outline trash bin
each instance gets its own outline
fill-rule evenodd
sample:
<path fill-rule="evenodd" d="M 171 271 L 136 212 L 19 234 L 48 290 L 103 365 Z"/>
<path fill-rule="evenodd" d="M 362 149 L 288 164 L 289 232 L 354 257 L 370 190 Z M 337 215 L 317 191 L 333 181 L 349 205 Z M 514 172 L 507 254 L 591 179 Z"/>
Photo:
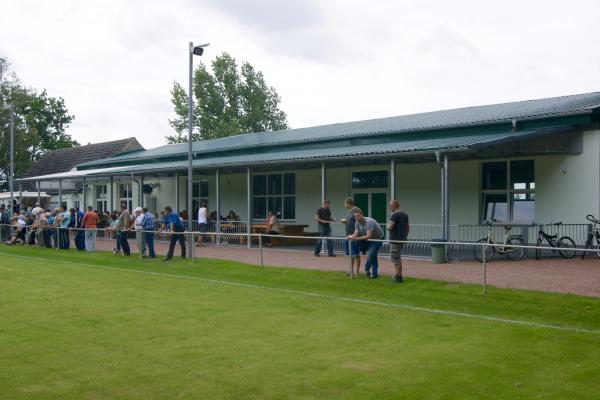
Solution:
<path fill-rule="evenodd" d="M 442 264 L 447 262 L 446 257 L 445 247 L 446 239 L 433 239 L 432 242 L 436 242 L 431 244 L 432 258 L 432 264 Z"/>

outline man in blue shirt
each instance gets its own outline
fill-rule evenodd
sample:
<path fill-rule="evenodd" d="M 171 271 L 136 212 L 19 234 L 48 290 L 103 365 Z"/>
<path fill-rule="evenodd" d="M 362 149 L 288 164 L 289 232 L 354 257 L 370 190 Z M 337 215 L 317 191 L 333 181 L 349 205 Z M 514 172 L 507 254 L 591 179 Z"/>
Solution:
<path fill-rule="evenodd" d="M 155 258 L 154 243 L 154 233 L 155 225 L 154 217 L 145 206 L 143 209 L 143 217 L 142 222 L 143 236 L 146 246 L 148 250 L 149 258 Z"/>
<path fill-rule="evenodd" d="M 169 248 L 167 255 L 164 261 L 170 260 L 172 258 L 175 247 L 177 241 L 179 241 L 181 248 L 181 257 L 184 258 L 186 257 L 186 248 L 184 231 L 184 227 L 178 215 L 173 212 L 171 207 L 167 206 L 164 210 L 165 210 L 165 216 L 160 231 L 167 229 L 172 232 L 170 241 Z"/>
<path fill-rule="evenodd" d="M 58 232 L 59 240 L 59 248 L 62 249 L 68 250 L 70 246 L 69 229 L 70 224 L 71 226 L 71 213 L 67 209 L 67 207 L 63 205 L 61 208 L 62 212 L 59 215 L 59 222 L 58 220 L 59 226 Z"/>

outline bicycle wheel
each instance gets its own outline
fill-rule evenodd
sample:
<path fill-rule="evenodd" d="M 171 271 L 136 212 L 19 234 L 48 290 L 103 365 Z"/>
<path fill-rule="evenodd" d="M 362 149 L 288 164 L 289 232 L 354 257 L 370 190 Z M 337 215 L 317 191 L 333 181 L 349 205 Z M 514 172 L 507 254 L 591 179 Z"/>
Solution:
<path fill-rule="evenodd" d="M 507 240 L 507 246 L 505 247 L 506 251 L 507 257 L 514 261 L 521 260 L 523 258 L 525 249 L 521 247 L 510 248 L 511 245 L 516 245 L 521 246 L 525 245 L 522 239 L 518 237 L 513 237 L 508 239 Z"/>
<path fill-rule="evenodd" d="M 542 244 L 542 238 L 540 237 L 538 237 L 536 245 L 535 256 L 536 260 L 539 260 L 541 257 L 542 251 L 540 248 Z"/>
<path fill-rule="evenodd" d="M 557 242 L 558 251 L 562 258 L 569 259 L 575 257 L 576 253 L 576 245 L 574 241 L 569 236 L 565 236 L 560 238 Z"/>
<path fill-rule="evenodd" d="M 482 246 L 477 245 L 479 246 L 474 246 L 473 252 L 474 258 L 480 262 L 481 263 L 483 262 L 483 258 L 485 255 L 485 261 L 487 262 L 492 258 L 493 254 L 493 247 L 489 246 L 485 246 L 485 251 L 482 251 Z M 483 243 L 488 244 L 488 238 L 483 238 L 479 240 L 478 239 L 477 243 Z"/>
<path fill-rule="evenodd" d="M 587 250 L 591 248 L 592 246 L 592 242 L 594 237 L 591 233 L 587 235 L 589 236 L 588 237 L 584 246 L 584 249 Z M 588 252 L 584 251 L 583 250 L 581 257 L 582 261 L 584 259 Z"/>

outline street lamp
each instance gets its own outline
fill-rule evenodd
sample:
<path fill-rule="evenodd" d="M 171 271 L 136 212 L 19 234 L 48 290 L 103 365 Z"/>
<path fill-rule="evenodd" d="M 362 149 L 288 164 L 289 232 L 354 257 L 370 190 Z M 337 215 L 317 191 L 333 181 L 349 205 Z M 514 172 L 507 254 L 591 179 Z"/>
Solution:
<path fill-rule="evenodd" d="M 205 47 L 209 46 L 209 42 L 201 45 L 194 46 L 193 42 L 189 42 L 189 91 L 188 114 L 188 226 L 191 231 L 192 227 L 192 219 L 193 215 L 192 202 L 192 194 L 193 189 L 192 185 L 193 173 L 192 162 L 193 158 L 192 145 L 192 133 L 193 127 L 192 123 L 193 95 L 193 55 L 202 56 Z M 190 235 L 189 240 L 188 257 L 192 258 L 193 240 L 193 235 Z"/>
<path fill-rule="evenodd" d="M 10 157 L 9 172 L 9 184 L 11 195 L 10 212 L 10 216 L 14 215 L 14 183 L 13 179 L 14 175 L 14 107 L 11 103 L 10 105 L 4 105 L 3 109 L 9 110 L 10 114 L 10 148 L 9 153 Z"/>

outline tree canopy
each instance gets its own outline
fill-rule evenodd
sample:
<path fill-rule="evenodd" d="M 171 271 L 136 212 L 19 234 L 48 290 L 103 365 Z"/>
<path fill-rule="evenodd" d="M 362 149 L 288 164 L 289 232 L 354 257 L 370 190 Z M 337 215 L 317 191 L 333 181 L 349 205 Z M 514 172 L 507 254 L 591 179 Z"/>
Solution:
<path fill-rule="evenodd" d="M 193 141 L 230 136 L 245 133 L 280 130 L 289 128 L 286 113 L 279 109 L 280 98 L 275 89 L 266 84 L 263 74 L 246 61 L 238 68 L 236 60 L 227 53 L 222 53 L 212 63 L 212 73 L 201 62 L 193 73 L 193 93 L 194 99 L 193 116 Z M 188 97 L 186 89 L 175 81 L 171 93 L 176 118 L 169 121 L 177 134 L 166 137 L 169 143 L 178 143 L 187 142 L 188 116 Z"/>
<path fill-rule="evenodd" d="M 66 133 L 66 129 L 74 118 L 68 111 L 62 98 L 50 97 L 45 90 L 39 92 L 34 89 L 25 87 L 14 72 L 10 69 L 10 65 L 5 58 L 0 57 L 0 188 L 6 190 L 9 170 L 10 120 L 9 122 L 10 110 L 3 109 L 5 105 L 12 105 L 14 110 L 14 144 L 15 156 L 14 161 L 15 177 L 22 175 L 40 155 L 48 151 L 76 146 L 80 144 Z"/>

